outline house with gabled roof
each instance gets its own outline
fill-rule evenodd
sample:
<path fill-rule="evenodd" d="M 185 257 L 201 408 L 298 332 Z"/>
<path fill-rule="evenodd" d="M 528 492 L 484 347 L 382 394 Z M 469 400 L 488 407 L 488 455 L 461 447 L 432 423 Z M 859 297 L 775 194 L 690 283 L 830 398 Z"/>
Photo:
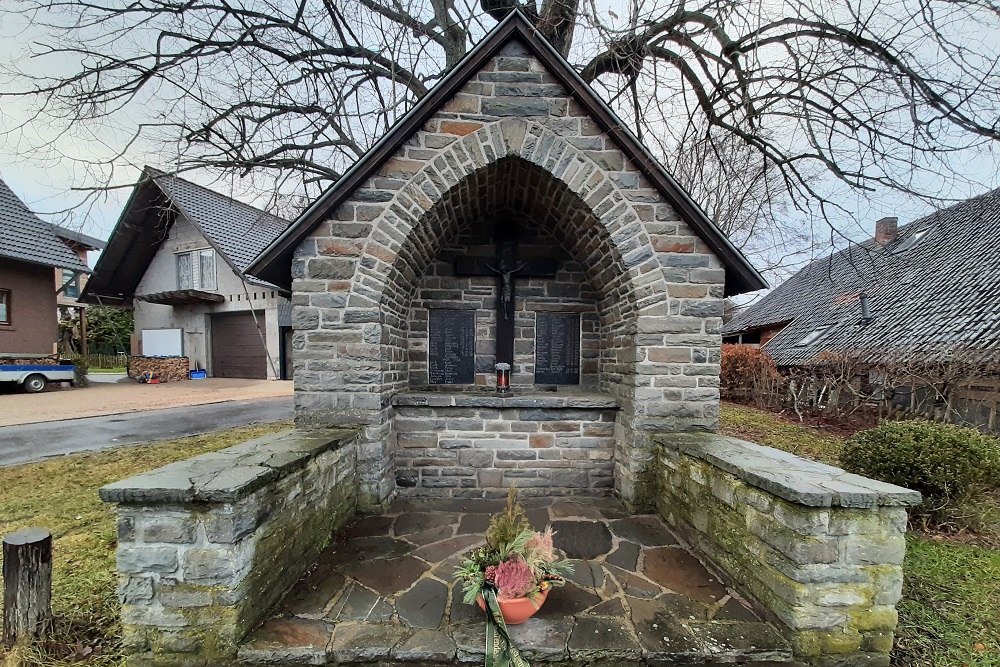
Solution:
<path fill-rule="evenodd" d="M 187 356 L 192 370 L 204 369 L 214 377 L 285 378 L 290 376 L 290 317 L 286 290 L 245 273 L 254 257 L 288 226 L 287 221 L 198 184 L 147 166 L 134 188 L 94 272 L 80 299 L 87 303 L 134 308 L 135 318 L 135 353 L 147 356 Z"/>
<path fill-rule="evenodd" d="M 1000 190 L 994 190 L 935 212 L 901 227 L 894 217 L 878 220 L 873 238 L 810 263 L 755 304 L 739 311 L 723 328 L 724 342 L 759 345 L 783 368 L 800 367 L 836 358 L 849 360 L 859 368 L 868 368 L 867 379 L 885 377 L 886 372 L 911 377 L 903 386 L 894 386 L 891 401 L 921 413 L 947 414 L 948 419 L 1000 430 L 1000 384 L 994 374 L 1000 365 L 1000 258 Z"/>
<path fill-rule="evenodd" d="M 76 284 L 91 271 L 86 262 L 86 246 L 98 246 L 100 241 L 55 226 L 39 219 L 9 187 L 0 179 L 0 354 L 33 354 L 48 355 L 55 354 L 58 337 L 57 304 L 61 302 L 67 285 Z"/>
<path fill-rule="evenodd" d="M 814 261 L 751 306 L 738 311 L 723 329 L 724 342 L 760 344 L 780 366 L 793 366 L 809 362 L 824 352 L 856 352 L 872 356 L 899 354 L 937 354 L 960 350 L 971 354 L 1000 355 L 1000 265 L 997 248 L 1000 243 L 1000 189 L 937 211 L 901 227 L 895 217 L 878 220 L 873 238 Z"/>

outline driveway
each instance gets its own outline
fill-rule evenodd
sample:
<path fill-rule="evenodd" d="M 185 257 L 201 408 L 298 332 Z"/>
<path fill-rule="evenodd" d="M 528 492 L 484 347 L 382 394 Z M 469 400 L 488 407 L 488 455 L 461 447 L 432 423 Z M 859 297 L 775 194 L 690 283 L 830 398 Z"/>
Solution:
<path fill-rule="evenodd" d="M 93 383 L 87 388 L 53 387 L 41 394 L 8 393 L 0 395 L 0 426 L 27 424 L 151 410 L 231 401 L 292 396 L 292 382 L 242 379 L 214 378 L 150 385 L 131 381 L 120 383 Z"/>
<path fill-rule="evenodd" d="M 205 433 L 258 423 L 266 423 L 291 419 L 293 412 L 293 398 L 289 396 L 270 398 L 233 401 L 210 404 L 151 410 L 113 415 L 0 427 L 0 466 L 32 462 L 53 456 L 118 447 Z"/>

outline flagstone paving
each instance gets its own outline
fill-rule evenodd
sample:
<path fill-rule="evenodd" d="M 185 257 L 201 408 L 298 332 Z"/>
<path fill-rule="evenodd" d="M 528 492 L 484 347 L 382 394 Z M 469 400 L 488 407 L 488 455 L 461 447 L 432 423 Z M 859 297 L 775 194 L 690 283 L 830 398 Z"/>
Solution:
<path fill-rule="evenodd" d="M 760 666 L 792 664 L 790 650 L 777 631 L 695 557 L 655 515 L 629 516 L 613 499 L 530 499 L 523 500 L 536 530 L 553 525 L 555 546 L 577 564 L 564 587 L 554 589 L 542 609 L 524 624 L 508 628 L 516 644 L 532 663 L 579 665 L 676 665 L 738 663 Z M 396 501 L 385 515 L 359 517 L 334 542 L 290 592 L 280 609 L 249 637 L 239 652 L 241 663 L 251 665 L 378 664 L 382 665 L 482 663 L 484 659 L 484 614 L 478 607 L 463 604 L 461 587 L 451 576 L 463 553 L 480 544 L 490 515 L 502 508 L 502 500 L 403 500 Z"/>

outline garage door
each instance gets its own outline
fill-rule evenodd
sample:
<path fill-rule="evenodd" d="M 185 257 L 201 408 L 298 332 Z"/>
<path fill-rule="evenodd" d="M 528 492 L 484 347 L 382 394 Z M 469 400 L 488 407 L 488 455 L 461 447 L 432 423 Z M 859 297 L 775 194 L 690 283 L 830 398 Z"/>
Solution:
<path fill-rule="evenodd" d="M 266 351 L 252 313 L 218 314 L 212 316 L 212 376 L 217 377 L 244 378 L 257 378 L 266 379 L 267 375 Z M 264 312 L 259 310 L 256 314 L 261 328 L 264 326 Z"/>

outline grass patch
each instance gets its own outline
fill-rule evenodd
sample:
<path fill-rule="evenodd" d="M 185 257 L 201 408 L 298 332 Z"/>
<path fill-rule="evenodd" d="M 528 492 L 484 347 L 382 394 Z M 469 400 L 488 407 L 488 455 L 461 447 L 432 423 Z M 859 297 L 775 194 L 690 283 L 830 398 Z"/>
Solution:
<path fill-rule="evenodd" d="M 726 435 L 751 441 L 795 454 L 807 458 L 838 466 L 838 459 L 844 440 L 841 436 L 823 428 L 805 424 L 756 408 L 723 402 L 720 411 L 721 432 Z"/>
<path fill-rule="evenodd" d="M 962 508 L 961 525 L 975 527 L 977 535 L 945 526 L 946 532 L 911 532 L 908 536 L 908 549 L 905 561 L 903 598 L 898 605 L 900 617 L 892 665 L 903 667 L 1000 667 L 1000 548 L 1000 505 L 1000 498 L 991 493 Z M 819 427 L 805 425 L 765 411 L 741 405 L 724 403 L 721 408 L 721 431 L 728 435 L 753 441 L 837 466 L 844 435 Z"/>
<path fill-rule="evenodd" d="M 103 667 L 121 663 L 115 565 L 116 527 L 114 507 L 100 502 L 97 491 L 100 486 L 173 462 L 226 447 L 289 427 L 289 422 L 259 425 L 140 446 L 74 455 L 37 463 L 0 469 L 0 535 L 31 526 L 45 527 L 53 533 L 53 613 L 56 618 L 56 627 L 51 641 L 44 647 L 31 647 L 6 656 L 0 651 L 0 662 L 6 667 L 21 665 L 67 665 L 86 660 L 88 665 Z"/>
<path fill-rule="evenodd" d="M 114 367 L 98 368 L 92 367 L 88 370 L 88 374 L 122 374 L 126 373 L 126 369 L 123 365 L 122 367 Z"/>
<path fill-rule="evenodd" d="M 958 544 L 911 533 L 905 564 L 904 596 L 898 606 L 900 618 L 892 664 L 910 667 L 948 667 L 952 666 L 993 667 L 1000 665 L 1000 551 L 976 546 Z"/>

